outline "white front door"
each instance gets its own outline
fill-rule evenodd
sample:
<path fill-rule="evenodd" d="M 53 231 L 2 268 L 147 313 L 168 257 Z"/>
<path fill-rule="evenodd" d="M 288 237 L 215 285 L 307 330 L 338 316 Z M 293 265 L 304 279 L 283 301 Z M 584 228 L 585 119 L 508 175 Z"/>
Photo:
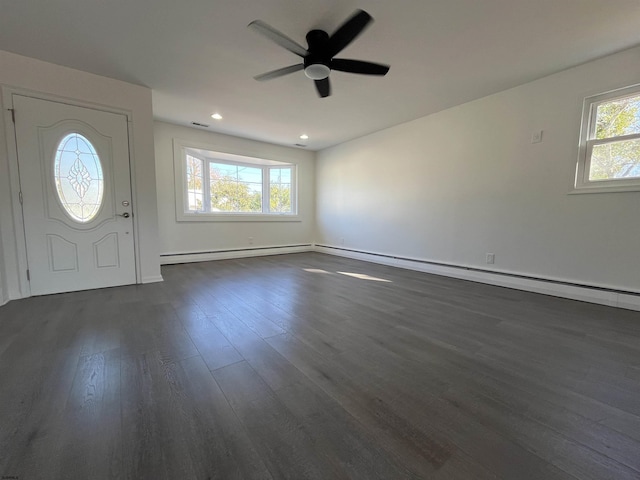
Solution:
<path fill-rule="evenodd" d="M 136 283 L 127 118 L 123 115 L 13 94 L 17 150 L 31 294 L 39 295 Z"/>

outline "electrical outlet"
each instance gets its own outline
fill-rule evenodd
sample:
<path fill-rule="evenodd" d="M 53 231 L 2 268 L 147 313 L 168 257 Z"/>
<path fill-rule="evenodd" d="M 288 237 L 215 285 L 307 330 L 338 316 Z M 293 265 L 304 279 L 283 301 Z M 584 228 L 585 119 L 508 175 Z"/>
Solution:
<path fill-rule="evenodd" d="M 494 264 L 495 262 L 495 254 L 493 253 L 486 253 L 486 263 L 489 264 Z"/>
<path fill-rule="evenodd" d="M 537 131 L 534 131 L 532 134 L 531 139 L 531 143 L 538 143 L 542 142 L 543 131 L 541 130 Z"/>
<path fill-rule="evenodd" d="M 252 237 L 248 237 L 248 241 L 249 245 L 253 245 L 254 238 Z"/>
<path fill-rule="evenodd" d="M 340 245 L 344 246 L 344 239 L 342 236 L 340 239 Z"/>

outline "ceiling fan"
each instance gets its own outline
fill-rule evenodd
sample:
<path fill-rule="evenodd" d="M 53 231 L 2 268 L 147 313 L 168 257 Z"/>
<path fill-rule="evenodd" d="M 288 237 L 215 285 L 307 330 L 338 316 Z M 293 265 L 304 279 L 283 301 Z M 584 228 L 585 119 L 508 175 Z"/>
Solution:
<path fill-rule="evenodd" d="M 254 77 L 257 81 L 264 81 L 269 80 L 302 70 L 308 78 L 314 80 L 316 88 L 320 97 L 327 97 L 332 93 L 328 76 L 332 70 L 359 74 L 385 76 L 391 66 L 359 60 L 333 58 L 353 41 L 374 19 L 364 10 L 358 10 L 347 20 L 330 36 L 323 30 L 312 30 L 307 33 L 306 38 L 308 45 L 307 49 L 261 20 L 255 20 L 247 26 L 260 33 L 287 50 L 303 58 L 303 63 L 293 65 L 268 72 Z"/>

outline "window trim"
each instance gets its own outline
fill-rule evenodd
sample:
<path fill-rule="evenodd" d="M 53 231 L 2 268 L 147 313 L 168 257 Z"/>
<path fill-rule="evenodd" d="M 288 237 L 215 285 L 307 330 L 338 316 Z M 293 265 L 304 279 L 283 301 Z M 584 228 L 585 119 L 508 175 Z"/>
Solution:
<path fill-rule="evenodd" d="M 569 192 L 574 194 L 589 193 L 633 192 L 640 191 L 640 178 L 605 180 L 588 180 L 591 163 L 591 153 L 594 146 L 616 142 L 624 140 L 640 139 L 640 134 L 631 134 L 603 139 L 589 138 L 593 135 L 596 123 L 597 107 L 601 104 L 616 99 L 640 95 L 640 83 L 630 86 L 587 97 L 583 101 L 582 115 L 577 163 L 574 174 L 572 191 Z"/>
<path fill-rule="evenodd" d="M 249 155 L 242 155 L 221 150 L 218 146 L 183 140 L 174 138 L 174 179 L 176 222 L 300 222 L 298 199 L 298 164 L 294 161 L 287 160 L 285 161 Z M 186 165 L 185 161 L 187 150 L 191 150 L 188 154 L 203 161 L 203 177 L 209 169 L 208 163 L 215 160 L 219 160 L 224 163 L 271 168 L 275 168 L 288 166 L 292 167 L 292 201 L 293 213 L 267 213 L 215 212 L 186 212 L 185 207 L 188 203 L 186 183 Z M 217 158 L 203 158 L 193 150 L 205 150 L 214 153 Z M 204 200 L 207 202 L 210 194 L 204 189 Z M 263 191 L 263 207 L 264 205 L 266 196 Z M 263 186 L 266 181 L 263 177 Z"/>

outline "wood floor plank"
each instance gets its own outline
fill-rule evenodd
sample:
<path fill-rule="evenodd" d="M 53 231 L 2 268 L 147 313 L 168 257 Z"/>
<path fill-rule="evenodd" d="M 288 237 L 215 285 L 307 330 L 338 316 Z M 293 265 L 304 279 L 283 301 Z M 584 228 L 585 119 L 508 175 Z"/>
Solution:
<path fill-rule="evenodd" d="M 174 400 L 169 384 L 172 380 L 170 372 L 164 369 L 167 365 L 157 352 L 132 355 L 123 355 L 121 366 L 121 391 L 127 394 L 122 396 L 122 423 L 123 467 L 125 478 L 133 480 L 146 477 L 160 479 L 189 478 L 195 475 L 191 464 L 187 447 L 176 434 L 180 427 L 180 417 L 174 409 Z"/>
<path fill-rule="evenodd" d="M 171 366 L 175 376 L 180 378 L 180 384 L 176 383 L 175 388 L 182 390 L 180 395 L 175 395 L 181 402 L 174 407 L 182 413 L 181 430 L 183 441 L 187 444 L 191 462 L 195 473 L 195 478 L 248 480 L 269 479 L 273 478 L 255 449 L 251 440 L 201 358 L 193 357 Z"/>
<path fill-rule="evenodd" d="M 122 327 L 122 342 L 123 356 L 135 355 L 141 353 L 159 352 L 160 356 L 164 362 L 169 363 L 193 356 L 198 354 L 198 350 L 169 304 L 153 304 L 149 305 L 142 302 L 137 302 L 122 309 L 120 313 L 120 320 Z"/>
<path fill-rule="evenodd" d="M 367 426 L 385 448 L 402 458 L 404 463 L 417 474 L 434 475 L 459 448 L 490 470 L 509 477 L 517 474 L 519 478 L 569 478 L 556 468 L 512 442 L 477 424 L 470 415 L 464 418 L 440 401 L 439 410 L 432 406 L 437 400 L 437 386 L 433 394 L 425 389 L 414 395 L 420 399 L 413 403 L 406 392 L 399 392 L 393 378 L 385 385 L 381 376 L 357 370 L 360 382 L 347 374 L 355 369 L 343 369 L 344 360 L 338 364 L 336 360 L 326 361 L 314 359 L 311 353 L 293 339 L 284 337 L 273 337 L 268 341 L 280 352 L 339 402 L 349 412 Z M 361 377 L 372 375 L 370 380 Z"/>
<path fill-rule="evenodd" d="M 449 392 L 445 398 L 454 403 L 460 410 L 470 408 L 469 413 L 478 419 L 481 423 L 490 425 L 494 429 L 534 452 L 538 452 L 549 449 L 550 453 L 541 453 L 542 458 L 566 472 L 578 478 L 590 479 L 594 480 L 637 479 L 640 474 L 637 470 L 632 469 L 609 457 L 579 443 L 570 440 L 551 429 L 545 427 L 521 414 L 506 409 L 503 404 L 491 398 L 465 391 L 461 393 Z"/>
<path fill-rule="evenodd" d="M 242 356 L 251 366 L 267 383 L 271 388 L 278 389 L 298 381 L 302 376 L 301 372 L 274 350 L 269 344 L 250 329 L 233 314 L 216 316 L 210 319 L 233 345 Z"/>
<path fill-rule="evenodd" d="M 574 412 L 571 405 L 564 407 L 559 407 L 547 398 L 543 392 L 525 392 L 510 383 L 502 382 L 489 377 L 474 377 L 468 376 L 465 383 L 463 398 L 478 395 L 496 400 L 501 405 L 505 412 L 514 412 L 528 419 L 536 422 L 574 442 L 585 446 L 601 454 L 609 457 L 635 470 L 640 474 L 640 458 L 634 452 L 640 452 L 640 442 L 602 424 Z M 452 393 L 446 392 L 445 399 Z M 588 465 L 584 460 L 583 464 Z"/>
<path fill-rule="evenodd" d="M 29 298 L 0 306 L 0 477 L 83 479 L 348 479 L 519 480 L 640 479 L 640 313 L 313 253 L 163 266 L 164 282 Z"/>
<path fill-rule="evenodd" d="M 43 359 L 36 356 L 22 357 L 28 364 L 23 366 L 21 373 L 25 375 L 20 381 L 12 380 L 8 383 L 3 382 L 2 394 L 0 398 L 0 421 L 1 429 L 0 452 L 0 471 L 4 475 L 11 475 L 23 478 L 37 478 L 45 472 L 54 472 L 60 469 L 60 448 L 59 439 L 65 429 L 63 413 L 76 372 L 78 363 L 77 351 L 71 351 L 63 349 L 48 353 Z"/>
<path fill-rule="evenodd" d="M 451 456 L 455 448 L 443 435 L 439 439 L 430 432 L 426 433 L 415 428 L 410 421 L 395 414 L 389 404 L 379 398 L 376 394 L 356 383 L 340 369 L 336 368 L 309 352 L 300 342 L 289 336 L 280 336 L 268 339 L 270 344 L 333 398 L 351 415 L 369 428 L 369 433 L 374 436 L 392 455 L 397 456 L 416 474 L 432 474 Z"/>
<path fill-rule="evenodd" d="M 376 440 L 358 420 L 341 407 L 342 406 L 309 380 L 298 384 L 293 384 L 276 391 L 275 394 L 303 424 L 313 438 L 318 450 L 326 453 L 342 466 L 348 479 L 414 479 L 421 478 L 402 466 L 403 461 L 377 444 Z"/>
<path fill-rule="evenodd" d="M 176 310 L 176 313 L 197 349 L 210 370 L 214 370 L 243 360 L 243 357 L 214 324 L 200 309 L 196 310 L 192 308 L 186 309 Z"/>
<path fill-rule="evenodd" d="M 60 470 L 55 474 L 51 471 L 53 477 L 69 479 L 119 479 L 123 477 L 122 466 L 122 430 L 120 404 L 120 349 L 80 357 L 75 377 L 62 419 L 63 429 L 58 439 L 60 455 Z"/>
<path fill-rule="evenodd" d="M 324 452 L 316 450 L 317 444 L 304 427 L 274 395 L 266 384 L 246 362 L 242 362 L 216 370 L 212 373 L 237 414 L 249 432 L 269 469 L 274 477 L 280 479 L 344 479 L 349 478 L 336 462 L 326 456 Z"/>

